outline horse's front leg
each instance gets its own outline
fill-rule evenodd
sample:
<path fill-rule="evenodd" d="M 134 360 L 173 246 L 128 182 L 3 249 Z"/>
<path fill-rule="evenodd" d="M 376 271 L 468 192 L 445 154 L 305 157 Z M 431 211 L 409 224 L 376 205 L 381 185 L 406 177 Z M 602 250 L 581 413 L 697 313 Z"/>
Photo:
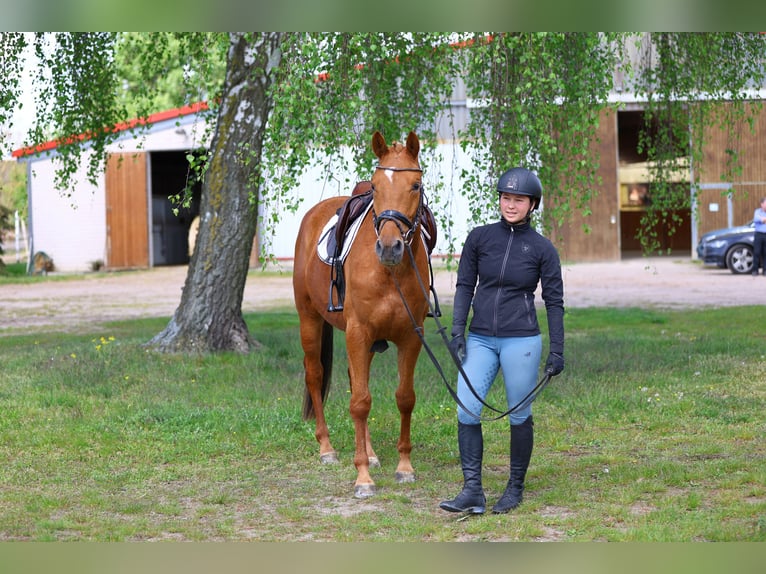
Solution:
<path fill-rule="evenodd" d="M 369 439 L 368 419 L 372 401 L 369 389 L 369 381 L 370 367 L 373 355 L 370 351 L 370 344 L 361 333 L 355 333 L 353 328 L 349 327 L 346 337 L 351 391 L 350 407 L 349 408 L 355 431 L 355 446 L 354 463 L 357 470 L 357 477 L 354 489 L 354 497 L 359 498 L 367 498 L 375 494 L 375 484 L 369 472 L 372 451 Z"/>
<path fill-rule="evenodd" d="M 366 449 L 370 468 L 375 468 L 380 467 L 380 462 L 378 457 L 376 454 L 372 445 L 371 436 L 369 429 L 369 421 L 365 426 L 365 435 Z M 348 372 L 349 382 L 351 379 L 350 368 Z"/>
<path fill-rule="evenodd" d="M 398 361 L 399 383 L 396 393 L 397 406 L 400 412 L 400 435 L 397 447 L 399 454 L 399 461 L 395 476 L 397 482 L 402 483 L 415 481 L 415 472 L 411 462 L 411 418 L 416 400 L 414 388 L 414 371 L 422 343 L 418 337 L 413 337 L 398 345 Z"/>

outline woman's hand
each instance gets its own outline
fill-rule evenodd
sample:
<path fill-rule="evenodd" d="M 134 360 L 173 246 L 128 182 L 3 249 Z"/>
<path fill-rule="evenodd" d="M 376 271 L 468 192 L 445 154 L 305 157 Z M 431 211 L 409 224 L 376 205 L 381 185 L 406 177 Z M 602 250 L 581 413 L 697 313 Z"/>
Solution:
<path fill-rule="evenodd" d="M 550 376 L 556 376 L 564 370 L 564 359 L 563 354 L 555 353 L 551 352 L 548 356 L 546 363 L 545 370 L 546 373 L 550 374 Z"/>
<path fill-rule="evenodd" d="M 464 335 L 454 335 L 449 344 L 450 351 L 454 358 L 458 360 L 461 364 L 465 358 L 466 354 L 466 344 Z"/>

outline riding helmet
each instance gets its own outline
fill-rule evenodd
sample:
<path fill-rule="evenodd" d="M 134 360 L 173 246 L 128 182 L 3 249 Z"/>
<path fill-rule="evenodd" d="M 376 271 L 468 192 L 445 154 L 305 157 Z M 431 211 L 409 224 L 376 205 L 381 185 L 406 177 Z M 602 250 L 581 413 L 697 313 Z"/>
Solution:
<path fill-rule="evenodd" d="M 497 189 L 498 193 L 510 193 L 518 195 L 525 195 L 532 197 L 532 210 L 536 209 L 539 205 L 542 195 L 542 186 L 540 181 L 535 173 L 523 167 L 517 167 L 509 170 L 502 174 L 498 180 Z"/>

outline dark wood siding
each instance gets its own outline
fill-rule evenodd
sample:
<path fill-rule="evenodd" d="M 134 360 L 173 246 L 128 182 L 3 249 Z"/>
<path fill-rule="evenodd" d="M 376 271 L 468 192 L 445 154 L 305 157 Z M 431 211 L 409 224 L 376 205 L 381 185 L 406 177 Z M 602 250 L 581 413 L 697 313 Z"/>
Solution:
<path fill-rule="evenodd" d="M 730 225 L 742 225 L 750 222 L 761 198 L 766 196 L 766 109 L 755 110 L 756 115 L 752 130 L 745 122 L 739 122 L 735 128 L 730 130 L 718 126 L 707 129 L 703 163 L 698 167 L 700 184 L 706 188 L 701 191 L 699 196 L 698 229 L 699 234 Z M 727 177 L 727 162 L 731 155 L 728 150 L 737 150 L 741 172 L 735 172 Z M 731 193 L 731 218 L 728 217 L 729 207 L 726 196 L 729 191 L 724 187 L 729 184 Z M 718 204 L 719 211 L 710 211 L 710 204 Z M 722 186 L 716 189 L 716 185 Z"/>
<path fill-rule="evenodd" d="M 599 163 L 598 176 L 601 182 L 590 204 L 591 213 L 585 216 L 580 212 L 575 212 L 572 218 L 561 226 L 555 226 L 551 237 L 559 250 L 562 261 L 607 261 L 620 260 L 618 175 L 617 162 L 617 128 L 616 113 L 612 110 L 603 110 L 601 114 L 596 140 L 593 144 L 598 155 Z"/>

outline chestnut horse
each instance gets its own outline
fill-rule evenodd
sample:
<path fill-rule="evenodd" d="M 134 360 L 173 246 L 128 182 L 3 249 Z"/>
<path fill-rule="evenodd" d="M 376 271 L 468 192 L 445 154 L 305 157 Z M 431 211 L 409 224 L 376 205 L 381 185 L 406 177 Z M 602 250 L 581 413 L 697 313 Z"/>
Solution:
<path fill-rule="evenodd" d="M 370 466 L 378 466 L 379 462 L 371 444 L 368 421 L 372 400 L 369 385 L 370 367 L 375 352 L 385 350 L 389 341 L 397 347 L 399 380 L 395 396 L 400 415 L 399 460 L 395 475 L 397 482 L 412 482 L 416 478 L 411 462 L 411 415 L 415 404 L 414 371 L 422 344 L 417 328 L 421 330 L 429 308 L 427 292 L 430 288 L 429 255 L 420 235 L 424 205 L 422 174 L 418 159 L 420 144 L 416 133 L 410 132 L 405 145 L 395 142 L 389 147 L 380 133 L 376 131 L 372 138 L 372 148 L 379 161 L 372 178 L 372 208 L 366 213 L 345 261 L 345 297 L 341 311 L 328 310 L 331 275 L 331 267 L 318 256 L 317 247 L 323 228 L 349 197 L 334 197 L 322 201 L 309 210 L 302 221 L 296 242 L 293 281 L 295 304 L 299 315 L 305 374 L 304 419 L 316 418 L 315 436 L 319 444 L 320 461 L 326 463 L 339 461 L 331 443 L 323 409 L 331 378 L 333 327 L 345 332 L 351 395 L 350 411 L 355 431 L 355 450 L 354 461 L 357 471 L 354 494 L 358 499 L 375 495 L 375 484 L 370 474 Z"/>

